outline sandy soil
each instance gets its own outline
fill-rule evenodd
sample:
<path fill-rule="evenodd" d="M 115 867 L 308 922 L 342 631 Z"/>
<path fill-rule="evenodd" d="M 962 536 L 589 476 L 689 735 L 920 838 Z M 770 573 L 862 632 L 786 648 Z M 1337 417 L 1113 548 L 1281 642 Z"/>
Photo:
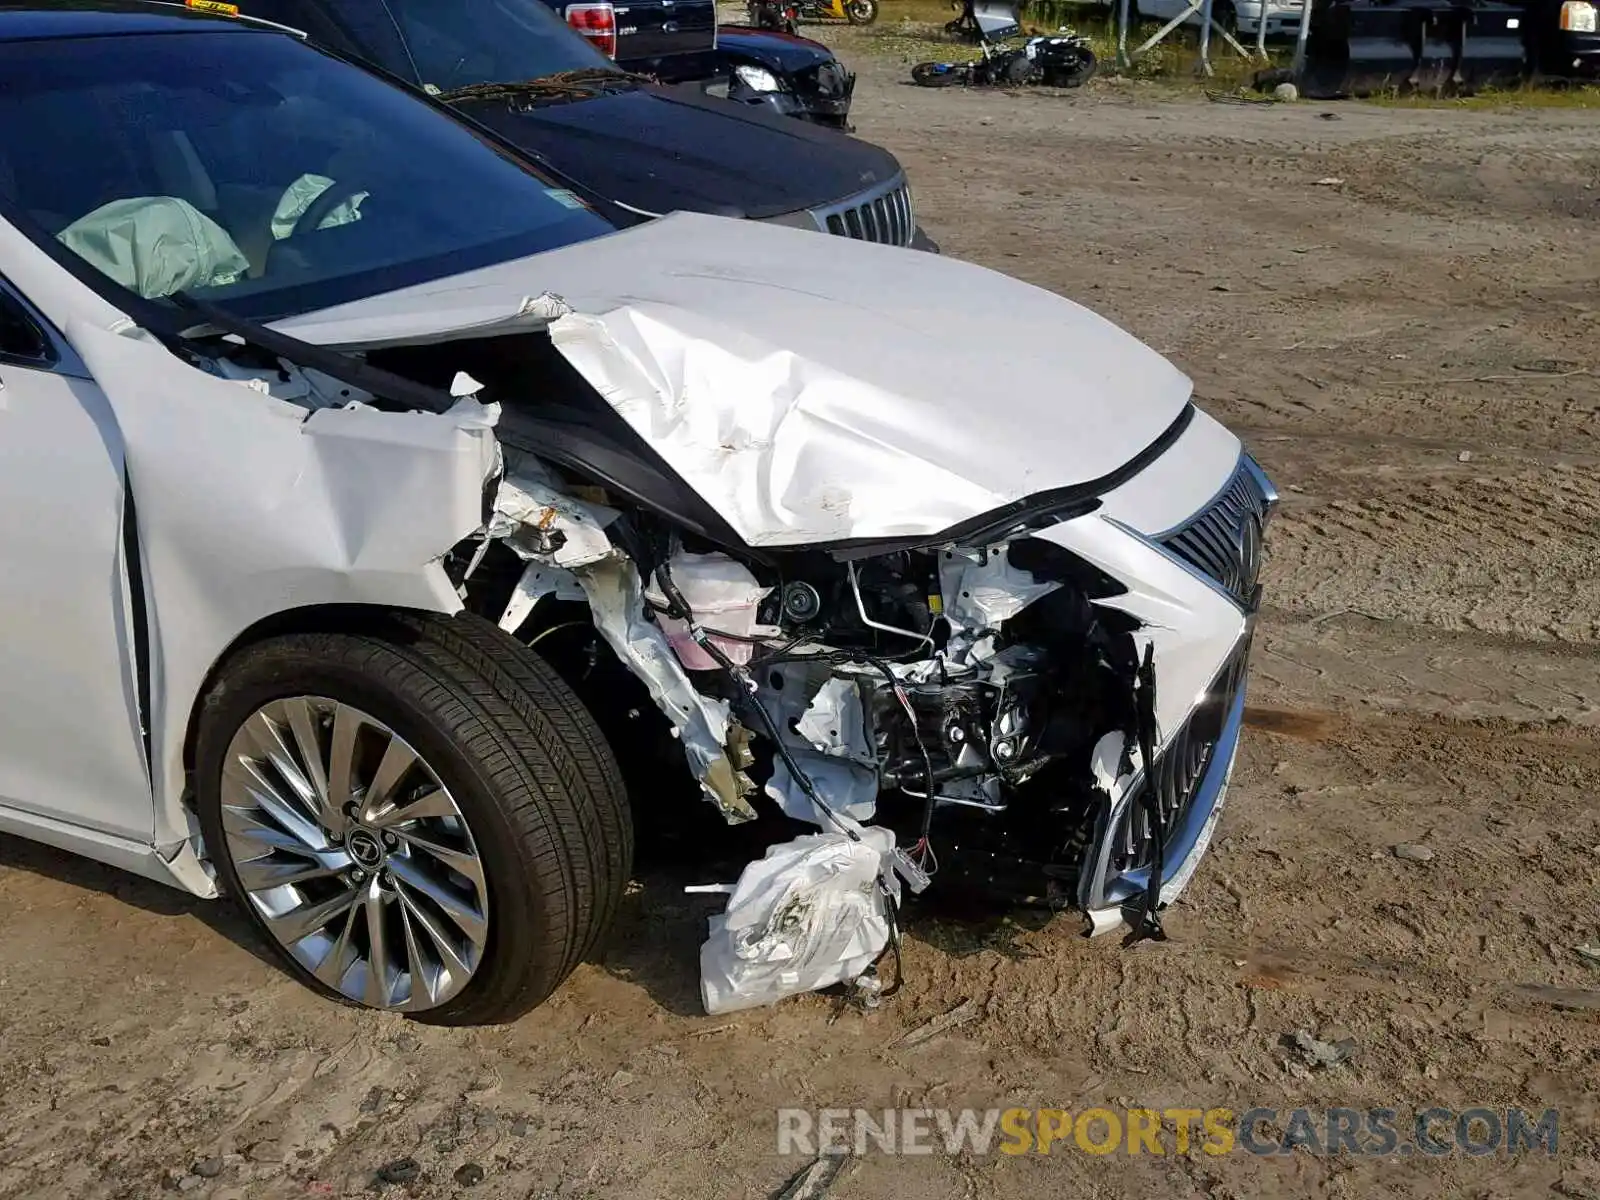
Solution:
<path fill-rule="evenodd" d="M 1599 1196 L 1600 1014 L 1541 1003 L 1523 985 L 1600 989 L 1576 945 L 1600 942 L 1600 540 L 1600 367 L 1595 224 L 1600 148 L 1591 113 L 1230 106 L 1108 83 L 1071 96 L 927 93 L 904 85 L 905 63 L 866 56 L 840 34 L 860 72 L 859 133 L 893 148 L 911 172 L 924 222 L 949 253 L 1006 270 L 1099 309 L 1173 357 L 1192 375 L 1205 406 L 1240 431 L 1286 495 L 1272 541 L 1249 731 L 1220 838 L 1160 945 L 1084 941 L 1070 918 L 921 914 L 909 932 L 906 991 L 869 1016 L 812 996 L 726 1020 L 699 1015 L 694 962 L 708 904 L 676 892 L 684 878 L 727 878 L 714 862 L 642 871 L 610 951 L 515 1027 L 470 1031 L 432 1029 L 327 1005 L 276 970 L 233 912 L 11 839 L 0 845 L 0 1197 L 335 1196 L 366 1193 L 380 1164 L 409 1154 L 423 1174 L 391 1195 L 769 1197 L 800 1165 L 774 1153 L 778 1106 L 1148 1105 L 1561 1106 L 1560 1157 L 1373 1160 L 1235 1156 L 863 1159 L 834 1185 L 835 1199 L 1064 1195 Z M 1355 1038 L 1353 1061 L 1309 1076 L 1286 1068 L 1278 1040 L 1295 1029 Z M 917 1047 L 894 1046 L 901 1034 L 968 999 L 975 1018 Z M 1393 857 L 1399 842 L 1430 848 L 1426 862 Z M 470 1190 L 455 1180 L 465 1163 L 486 1173 Z"/>

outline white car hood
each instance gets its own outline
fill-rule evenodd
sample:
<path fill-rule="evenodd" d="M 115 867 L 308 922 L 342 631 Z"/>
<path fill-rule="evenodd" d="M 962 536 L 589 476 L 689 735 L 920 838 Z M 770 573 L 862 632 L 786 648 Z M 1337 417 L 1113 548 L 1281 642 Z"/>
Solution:
<path fill-rule="evenodd" d="M 1116 470 L 1152 443 L 1179 416 L 1191 393 L 1190 381 L 1162 357 L 1101 317 L 1054 294 L 958 260 L 752 222 L 680 213 L 626 232 L 281 322 L 276 328 L 311 342 L 349 346 L 413 343 L 545 327 L 559 350 L 637 433 L 750 545 L 765 546 L 930 535 L 1029 495 L 1087 483 Z"/>

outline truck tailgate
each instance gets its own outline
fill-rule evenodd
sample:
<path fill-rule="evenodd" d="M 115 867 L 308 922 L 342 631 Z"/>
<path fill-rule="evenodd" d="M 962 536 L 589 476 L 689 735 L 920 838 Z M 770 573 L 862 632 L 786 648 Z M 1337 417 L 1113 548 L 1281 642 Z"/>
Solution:
<path fill-rule="evenodd" d="M 716 19 L 715 0 L 625 0 L 615 7 L 617 30 L 617 49 L 615 57 L 620 60 L 643 59 L 708 50 L 716 44 Z"/>

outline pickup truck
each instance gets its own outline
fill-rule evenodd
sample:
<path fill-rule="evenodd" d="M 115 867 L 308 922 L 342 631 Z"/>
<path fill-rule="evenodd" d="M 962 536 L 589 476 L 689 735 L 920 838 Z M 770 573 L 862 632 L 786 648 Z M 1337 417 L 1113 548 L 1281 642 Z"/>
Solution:
<path fill-rule="evenodd" d="M 714 0 L 544 0 L 578 32 L 626 70 L 648 75 L 670 85 L 691 87 L 734 102 L 768 107 L 780 113 L 846 129 L 855 79 L 826 46 L 807 38 L 745 26 L 717 24 Z"/>
<path fill-rule="evenodd" d="M 917 225 L 904 171 L 889 151 L 830 129 L 678 88 L 658 86 L 623 72 L 539 0 L 239 0 L 244 15 L 278 23 L 435 96 L 528 155 L 612 202 L 649 218 L 681 210 L 769 221 L 831 234 L 932 251 L 938 250 Z"/>

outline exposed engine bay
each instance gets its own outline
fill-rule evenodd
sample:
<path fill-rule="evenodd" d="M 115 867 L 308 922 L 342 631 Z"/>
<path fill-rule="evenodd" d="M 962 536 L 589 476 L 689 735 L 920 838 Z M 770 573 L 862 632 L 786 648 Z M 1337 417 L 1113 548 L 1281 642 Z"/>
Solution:
<path fill-rule="evenodd" d="M 963 519 L 901 534 L 807 538 L 804 523 L 832 519 L 849 494 L 813 488 L 803 512 L 775 500 L 717 503 L 718 476 L 771 475 L 784 429 L 761 436 L 750 428 L 687 429 L 642 406 L 664 396 L 668 418 L 690 410 L 691 365 L 664 383 L 665 366 L 595 356 L 582 337 L 616 330 L 548 295 L 521 305 L 522 328 L 311 352 L 274 333 L 236 329 L 196 362 L 206 371 L 306 407 L 407 407 L 409 388 L 432 393 L 432 410 L 492 423 L 502 462 L 485 484 L 483 525 L 441 561 L 465 608 L 497 623 L 546 658 L 582 696 L 622 761 L 636 802 L 679 766 L 730 824 L 775 809 L 817 831 L 774 846 L 733 884 L 701 955 L 707 1010 L 726 1011 L 837 983 L 873 989 L 877 963 L 898 947 L 898 904 L 939 876 L 995 894 L 1084 911 L 1095 933 L 1131 925 L 1131 936 L 1161 936 L 1158 911 L 1182 890 L 1215 826 L 1236 744 L 1263 526 L 1276 496 L 1234 438 L 1188 404 L 1087 483 L 1051 487 L 986 509 L 964 497 Z M 707 455 L 707 436 L 717 472 L 687 469 L 682 455 Z M 1187 464 L 1198 455 L 1217 467 L 1197 481 Z M 1174 506 L 1191 521 L 1173 525 L 1160 514 Z"/>

